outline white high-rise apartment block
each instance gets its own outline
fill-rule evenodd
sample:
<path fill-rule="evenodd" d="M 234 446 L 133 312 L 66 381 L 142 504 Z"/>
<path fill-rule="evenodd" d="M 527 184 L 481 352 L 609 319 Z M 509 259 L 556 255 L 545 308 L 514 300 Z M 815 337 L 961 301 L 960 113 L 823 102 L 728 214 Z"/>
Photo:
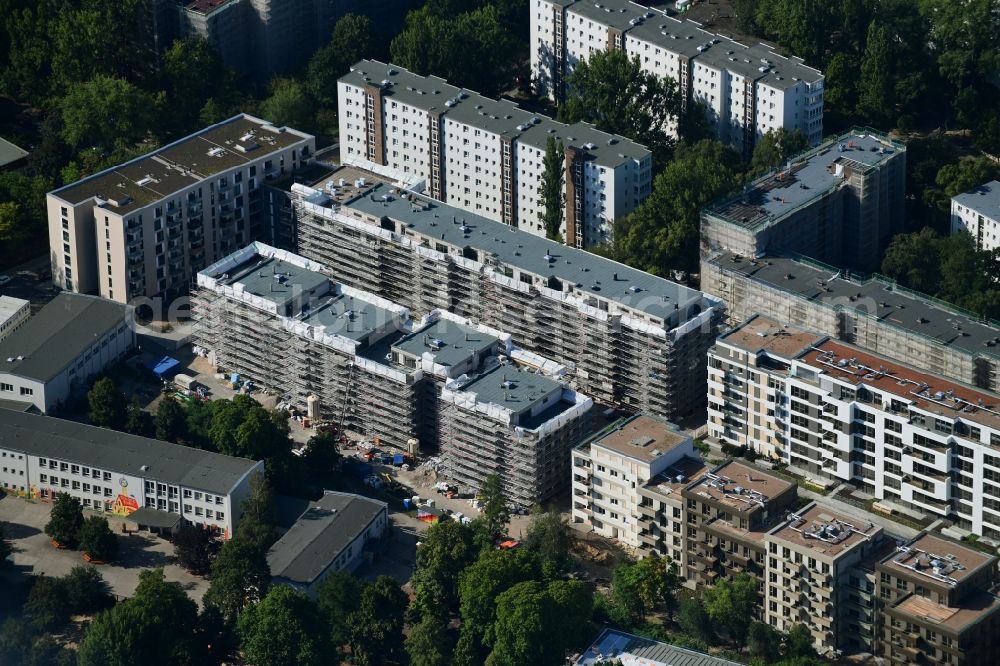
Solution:
<path fill-rule="evenodd" d="M 974 239 L 977 249 L 988 251 L 1000 247 L 1000 181 L 993 180 L 965 193 L 952 197 L 951 202 L 951 234 L 967 231 Z"/>
<path fill-rule="evenodd" d="M 650 150 L 629 140 L 600 131 L 585 122 L 568 125 L 527 112 L 508 100 L 496 100 L 452 86 L 438 77 L 418 75 L 398 67 L 367 59 L 356 64 L 338 83 L 341 162 L 376 170 L 389 168 L 417 176 L 424 181 L 425 193 L 452 206 L 543 236 L 541 185 L 544 172 L 544 158 L 549 137 L 563 147 L 565 202 L 563 219 L 559 232 L 568 245 L 582 248 L 610 240 L 612 220 L 627 214 L 643 202 L 651 192 L 652 162 Z"/>
<path fill-rule="evenodd" d="M 719 139 L 749 154 L 759 138 L 773 129 L 800 130 L 813 145 L 822 138 L 823 94 L 823 73 L 805 65 L 798 57 L 785 58 L 765 44 L 746 45 L 703 30 L 698 23 L 669 17 L 661 11 L 623 0 L 531 0 L 531 70 L 539 91 L 558 101 L 565 94 L 565 80 L 579 62 L 600 51 L 618 49 L 638 58 L 646 71 L 677 81 L 684 103 L 704 103 L 708 120 Z"/>
<path fill-rule="evenodd" d="M 874 353 L 757 316 L 721 338 L 709 352 L 708 433 L 715 440 L 754 447 L 759 453 L 779 458 L 814 480 L 830 482 L 849 481 L 887 507 L 912 514 L 952 520 L 958 528 L 994 539 L 1000 538 L 1000 405 L 998 395 L 931 375 Z"/>

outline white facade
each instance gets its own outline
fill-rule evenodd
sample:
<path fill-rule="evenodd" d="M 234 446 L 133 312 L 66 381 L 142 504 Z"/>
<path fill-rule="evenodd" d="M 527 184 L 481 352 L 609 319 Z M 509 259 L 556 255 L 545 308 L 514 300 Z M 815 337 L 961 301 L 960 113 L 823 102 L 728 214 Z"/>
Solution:
<path fill-rule="evenodd" d="M 975 241 L 977 249 L 984 251 L 992 251 L 1000 246 L 1000 181 L 993 181 L 980 186 L 972 191 L 951 198 L 951 233 L 955 234 L 963 231 L 969 233 Z"/>
<path fill-rule="evenodd" d="M 676 81 L 685 102 L 704 103 L 709 121 L 720 140 L 748 153 L 763 135 L 774 129 L 800 130 L 813 145 L 822 139 L 823 75 L 797 58 L 784 58 L 762 43 L 748 46 L 703 30 L 697 22 L 675 19 L 653 9 L 624 0 L 533 0 L 531 10 L 531 72 L 538 91 L 556 100 L 563 97 L 562 83 L 577 63 L 600 51 L 618 48 L 639 59 L 645 71 Z M 671 121 L 670 132 L 676 131 L 676 123 Z"/>
<path fill-rule="evenodd" d="M 29 318 L 31 313 L 29 301 L 8 296 L 0 296 L 0 342 L 16 330 Z"/>
<path fill-rule="evenodd" d="M 781 458 L 792 467 L 818 481 L 850 481 L 883 504 L 908 513 L 936 518 L 952 517 L 957 526 L 978 535 L 1000 539 L 1000 409 L 995 395 L 920 372 L 905 365 L 841 343 L 821 338 L 792 354 L 753 353 L 748 357 L 736 357 L 723 339 L 709 351 L 708 436 L 723 442 L 749 445 L 763 454 Z"/>
<path fill-rule="evenodd" d="M 582 248 L 610 240 L 613 220 L 632 211 L 651 193 L 651 152 L 633 142 L 598 131 L 585 123 L 568 125 L 528 113 L 507 100 L 495 100 L 451 86 L 437 77 L 424 77 L 375 61 L 361 61 L 338 82 L 342 162 L 376 170 L 387 167 L 405 172 L 427 182 L 426 194 L 463 210 L 544 236 L 540 187 L 544 172 L 544 157 L 549 138 L 563 146 L 565 202 L 563 218 L 559 232 L 566 243 Z"/>

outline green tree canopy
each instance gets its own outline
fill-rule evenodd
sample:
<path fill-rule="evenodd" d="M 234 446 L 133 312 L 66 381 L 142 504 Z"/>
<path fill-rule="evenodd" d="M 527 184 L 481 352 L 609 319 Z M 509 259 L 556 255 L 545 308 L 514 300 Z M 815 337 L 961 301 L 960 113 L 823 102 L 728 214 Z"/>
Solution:
<path fill-rule="evenodd" d="M 678 624 L 685 633 L 696 638 L 706 644 L 712 644 L 715 635 L 711 620 L 701 600 L 697 598 L 690 597 L 680 602 L 677 617 Z"/>
<path fill-rule="evenodd" d="M 749 176 L 754 177 L 758 176 L 781 167 L 793 156 L 808 148 L 808 142 L 804 134 L 799 130 L 788 131 L 783 128 L 779 128 L 768 132 L 760 139 L 754 149 L 750 165 Z"/>
<path fill-rule="evenodd" d="M 720 579 L 715 585 L 706 589 L 703 595 L 705 609 L 712 622 L 726 628 L 733 643 L 739 646 L 745 645 L 750 624 L 755 614 L 755 610 L 759 604 L 758 589 L 758 581 L 750 574 L 742 573 L 731 579 Z"/>
<path fill-rule="evenodd" d="M 321 474 L 330 472 L 337 466 L 340 459 L 340 454 L 338 450 L 338 437 L 330 432 L 322 432 L 314 435 L 308 440 L 306 451 L 303 457 L 303 461 L 309 469 Z"/>
<path fill-rule="evenodd" d="M 452 656 L 455 640 L 453 634 L 449 631 L 447 621 L 435 615 L 425 615 L 418 623 L 410 627 L 409 632 L 404 642 L 405 649 L 411 666 L 449 666 L 452 662 Z"/>
<path fill-rule="evenodd" d="M 644 69 L 638 57 L 630 58 L 624 50 L 615 50 L 594 52 L 587 60 L 579 62 L 566 80 L 567 95 L 564 104 L 560 106 L 558 117 L 565 122 L 588 121 L 603 131 L 624 136 L 645 146 L 653 152 L 654 164 L 663 165 L 673 150 L 674 142 L 668 132 L 671 125 L 678 122 L 681 111 L 681 94 L 674 79 L 656 77 Z"/>
<path fill-rule="evenodd" d="M 334 648 L 338 648 L 349 643 L 350 637 L 347 620 L 351 613 L 357 610 L 363 584 L 349 572 L 341 570 L 331 573 L 320 584 L 317 589 L 317 605 L 329 628 L 330 643 Z"/>
<path fill-rule="evenodd" d="M 13 543 L 6 537 L 4 525 L 0 522 L 0 570 L 9 564 L 8 558 L 15 552 Z"/>
<path fill-rule="evenodd" d="M 128 405 L 126 409 L 126 415 L 124 425 L 124 430 L 131 434 L 146 437 L 151 437 L 154 433 L 154 424 L 153 417 L 140 406 L 137 397 L 133 396 L 132 400 Z"/>
<path fill-rule="evenodd" d="M 384 663 L 388 660 L 395 660 L 403 655 L 403 628 L 408 599 L 395 580 L 388 576 L 379 576 L 374 582 L 366 585 L 362 591 L 357 609 L 349 616 L 348 621 L 352 659 L 359 666 L 375 666 Z"/>
<path fill-rule="evenodd" d="M 238 626 L 241 651 L 248 663 L 272 666 L 318 666 L 329 663 L 327 636 L 326 628 L 315 602 L 303 593 L 282 585 L 272 587 L 259 604 L 250 607 L 239 617 Z"/>
<path fill-rule="evenodd" d="M 220 546 L 219 542 L 210 531 L 199 526 L 187 524 L 180 527 L 173 536 L 174 553 L 178 563 L 187 570 L 197 575 L 204 575 L 210 571 L 211 564 Z"/>
<path fill-rule="evenodd" d="M 271 577 L 264 551 L 252 544 L 247 544 L 237 537 L 224 542 L 211 566 L 210 586 L 206 592 L 203 601 L 206 607 L 212 607 L 229 623 L 235 623 L 245 608 L 260 601 L 269 589 Z"/>
<path fill-rule="evenodd" d="M 176 400 L 169 396 L 165 396 L 158 405 L 154 419 L 155 435 L 157 439 L 176 443 L 186 437 L 187 413 L 184 407 Z"/>
<path fill-rule="evenodd" d="M 481 499 L 480 516 L 476 519 L 477 525 L 481 526 L 484 533 L 490 540 L 498 535 L 505 535 L 511 515 L 510 504 L 504 493 L 503 482 L 497 474 L 490 474 L 485 480 L 478 493 Z"/>
<path fill-rule="evenodd" d="M 96 381 L 88 392 L 87 397 L 89 408 L 89 418 L 92 423 L 99 426 L 119 430 L 124 429 L 127 415 L 127 405 L 126 398 L 111 378 L 103 377 Z"/>
<path fill-rule="evenodd" d="M 226 99 L 231 97 L 234 75 L 223 63 L 220 55 L 209 42 L 199 37 L 192 36 L 176 40 L 163 55 L 162 72 L 171 109 L 172 124 L 180 131 L 185 131 L 195 122 L 204 106 L 212 99 Z"/>
<path fill-rule="evenodd" d="M 35 578 L 24 605 L 24 611 L 30 619 L 32 627 L 40 631 L 50 631 L 59 629 L 68 623 L 72 610 L 66 602 L 66 585 L 62 579 L 49 577 L 43 575 Z"/>
<path fill-rule="evenodd" d="M 79 499 L 66 493 L 57 493 L 55 496 L 49 522 L 45 525 L 45 533 L 59 544 L 71 548 L 75 548 L 78 542 L 78 536 L 84 523 L 81 504 Z"/>
<path fill-rule="evenodd" d="M 91 516 L 86 519 L 80 529 L 77 536 L 80 549 L 91 559 L 102 562 L 108 562 L 114 559 L 117 554 L 119 547 L 117 536 L 110 530 L 107 519 L 99 516 Z"/>
<path fill-rule="evenodd" d="M 628 624 L 635 624 L 645 619 L 647 615 L 661 609 L 672 610 L 675 605 L 673 593 L 680 585 L 680 580 L 674 571 L 673 565 L 668 559 L 651 556 L 642 559 L 633 564 L 622 564 L 615 569 L 612 579 L 611 595 L 612 609 L 620 620 Z"/>
<path fill-rule="evenodd" d="M 154 96 L 123 79 L 104 75 L 97 75 L 91 80 L 72 85 L 61 99 L 59 103 L 64 121 L 63 137 L 70 146 L 81 149 L 92 146 L 107 151 L 119 146 L 130 146 L 145 138 L 155 125 L 160 101 Z"/>
<path fill-rule="evenodd" d="M 272 81 L 270 88 L 270 95 L 261 104 L 261 116 L 278 126 L 285 125 L 302 129 L 310 129 L 314 127 L 314 116 L 315 110 L 313 102 L 304 84 L 294 79 L 288 78 L 277 78 Z"/>
<path fill-rule="evenodd" d="M 111 607 L 115 602 L 110 588 L 100 572 L 94 566 L 77 565 L 62 579 L 65 595 L 65 602 L 73 614 L 92 614 Z"/>
<path fill-rule="evenodd" d="M 544 511 L 538 506 L 534 506 L 527 530 L 522 541 L 523 547 L 538 554 L 541 560 L 543 572 L 546 578 L 553 578 L 566 572 L 572 567 L 573 561 L 570 553 L 573 543 L 571 528 L 558 511 Z"/>
<path fill-rule="evenodd" d="M 347 73 L 351 66 L 363 58 L 378 57 L 374 50 L 375 44 L 374 25 L 370 17 L 349 13 L 338 19 L 328 44 L 317 51 L 309 61 L 306 77 L 306 85 L 309 92 L 321 107 L 337 108 L 337 82 L 340 77 Z"/>

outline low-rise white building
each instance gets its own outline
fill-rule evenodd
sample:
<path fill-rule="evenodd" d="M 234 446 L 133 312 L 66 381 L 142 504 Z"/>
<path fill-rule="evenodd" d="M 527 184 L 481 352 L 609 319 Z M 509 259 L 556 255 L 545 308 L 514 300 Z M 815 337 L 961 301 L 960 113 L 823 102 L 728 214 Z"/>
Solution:
<path fill-rule="evenodd" d="M 963 231 L 968 232 L 974 239 L 977 249 L 987 251 L 1000 247 L 1000 181 L 995 180 L 979 186 L 970 191 L 951 197 L 951 234 Z"/>
<path fill-rule="evenodd" d="M 237 525 L 243 500 L 249 495 L 252 476 L 264 472 L 264 462 L 228 456 L 47 416 L 24 413 L 0 408 L 0 484 L 6 492 L 50 503 L 58 493 L 66 493 L 80 499 L 84 509 L 126 517 L 141 509 L 148 514 L 159 512 L 164 517 L 210 528 L 228 539 Z"/>
<path fill-rule="evenodd" d="M 109 366 L 126 357 L 136 345 L 131 307 L 101 298 L 78 294 L 62 293 L 0 342 L 0 399 L 28 402 L 44 413 L 60 408 L 70 397 L 73 389 L 82 389 L 88 381 Z"/>
<path fill-rule="evenodd" d="M 30 316 L 30 301 L 7 296 L 0 296 L 0 341 L 6 338 L 22 325 Z"/>
<path fill-rule="evenodd" d="M 427 195 L 456 207 L 545 237 L 541 183 L 545 169 L 544 158 L 550 138 L 562 147 L 565 203 L 563 219 L 559 232 L 567 244 L 581 248 L 611 240 L 611 222 L 635 209 L 651 192 L 652 158 L 649 150 L 625 138 L 608 134 L 586 123 L 567 125 L 524 110 L 511 101 L 493 99 L 450 85 L 439 77 L 423 76 L 378 61 L 366 60 L 358 62 L 338 83 L 341 161 L 375 170 L 389 168 L 406 172 L 427 182 Z"/>

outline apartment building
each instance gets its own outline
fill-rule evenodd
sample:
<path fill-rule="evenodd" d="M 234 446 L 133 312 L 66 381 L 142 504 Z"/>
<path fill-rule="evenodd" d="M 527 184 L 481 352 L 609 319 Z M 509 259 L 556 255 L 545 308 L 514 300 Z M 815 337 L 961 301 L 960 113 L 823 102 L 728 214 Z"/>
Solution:
<path fill-rule="evenodd" d="M 584 247 L 610 241 L 613 220 L 634 210 L 651 193 L 651 151 L 625 138 L 604 133 L 585 123 L 569 125 L 527 112 L 508 100 L 496 100 L 452 86 L 438 77 L 418 75 L 398 67 L 366 59 L 356 64 L 338 83 L 341 158 L 346 164 L 386 166 L 418 176 L 427 183 L 427 194 L 449 205 L 544 237 L 547 233 L 541 220 L 544 208 L 540 193 L 547 145 L 550 138 L 562 146 L 565 195 L 563 218 L 559 233 L 569 246 Z"/>
<path fill-rule="evenodd" d="M 96 297 L 63 292 L 0 341 L 0 398 L 29 403 L 42 413 L 56 411 L 65 406 L 74 392 L 84 392 L 90 379 L 127 356 L 135 349 L 136 339 L 131 307 Z"/>
<path fill-rule="evenodd" d="M 448 478 L 474 490 L 480 489 L 488 476 L 497 475 L 501 480 L 505 497 L 516 507 L 529 508 L 556 495 L 568 485 L 571 449 L 589 432 L 591 398 L 570 389 L 565 383 L 540 371 L 507 363 L 503 363 L 472 378 L 463 376 L 446 382 L 441 394 L 441 433 L 443 469 Z"/>
<path fill-rule="evenodd" d="M 886 357 L 900 359 L 919 370 L 991 391 L 997 391 L 1000 386 L 1000 324 L 900 286 L 884 278 L 857 279 L 848 272 L 815 261 L 775 256 L 757 258 L 726 252 L 701 261 L 701 287 L 707 293 L 726 302 L 730 325 L 736 326 L 758 313 L 772 319 L 808 329 Z"/>
<path fill-rule="evenodd" d="M 5 491 L 20 496 L 51 503 L 58 492 L 78 497 L 85 509 L 124 517 L 133 516 L 137 511 L 210 528 L 228 539 L 238 523 L 243 500 L 249 495 L 252 477 L 264 472 L 264 462 L 228 456 L 51 417 L 29 414 L 0 408 L 0 480 Z"/>
<path fill-rule="evenodd" d="M 721 302 L 678 284 L 577 249 L 563 245 L 416 194 L 379 183 L 340 203 L 321 190 L 294 184 L 292 190 L 299 222 L 300 253 L 329 267 L 335 279 L 399 303 L 418 315 L 437 309 L 448 310 L 473 321 L 510 334 L 516 346 L 566 366 L 573 387 L 597 401 L 676 420 L 704 408 L 705 354 L 717 334 L 723 315 Z"/>
<path fill-rule="evenodd" d="M 241 114 L 135 159 L 50 192 L 47 203 L 53 282 L 68 291 L 94 294 L 126 304 L 137 298 L 186 293 L 195 273 L 260 236 L 264 225 L 260 197 L 263 184 L 308 162 L 316 146 L 313 136 Z"/>
<path fill-rule="evenodd" d="M 765 455 L 778 457 L 809 477 L 830 482 L 849 481 L 890 508 L 915 515 L 950 519 L 960 530 L 1000 540 L 1000 411 L 996 395 L 919 371 L 900 362 L 757 316 L 734 333 L 724 336 L 709 353 L 709 436 L 724 442 L 752 446 Z"/>
<path fill-rule="evenodd" d="M 4 295 L 0 297 L 0 342 L 10 335 L 22 325 L 31 316 L 31 309 L 29 300 L 20 299 Z"/>
<path fill-rule="evenodd" d="M 412 450 L 421 444 L 436 447 L 438 439 L 438 395 L 443 382 L 498 364 L 499 357 L 516 358 L 509 336 L 437 310 L 414 322 L 407 309 L 375 295 L 333 282 L 326 266 L 256 242 L 198 273 L 193 309 L 196 349 L 218 368 L 240 374 L 258 386 L 282 395 L 285 401 L 391 446 Z"/>
<path fill-rule="evenodd" d="M 764 589 L 763 619 L 780 631 L 787 632 L 796 624 L 803 624 L 809 629 L 814 645 L 822 653 L 833 651 L 854 652 L 874 652 L 878 617 L 874 608 L 875 588 L 873 563 L 875 558 L 892 546 L 882 529 L 871 522 L 838 513 L 823 505 L 814 502 L 788 515 L 787 519 L 767 533 L 764 538 L 768 558 Z"/>
<path fill-rule="evenodd" d="M 979 186 L 968 192 L 954 196 L 951 200 L 951 233 L 967 232 L 972 236 L 978 250 L 990 251 L 1000 247 L 1000 181 L 995 180 Z"/>
<path fill-rule="evenodd" d="M 905 145 L 871 130 L 856 128 L 792 159 L 778 171 L 761 177 L 746 187 L 742 193 L 706 207 L 701 213 L 701 253 L 704 258 L 726 250 L 749 258 L 767 255 L 801 255 L 833 265 L 870 271 L 878 268 L 884 250 L 892 236 L 902 232 L 905 190 Z"/>
<path fill-rule="evenodd" d="M 923 533 L 916 538 L 900 546 L 875 565 L 878 578 L 876 587 L 878 604 L 881 614 L 876 655 L 893 663 L 923 663 L 965 665 L 997 663 L 1000 658 L 1000 645 L 996 639 L 1000 626 L 1000 600 L 994 593 L 997 580 L 997 558 L 938 535 Z"/>
<path fill-rule="evenodd" d="M 701 104 L 718 139 L 749 155 L 757 141 L 767 132 L 781 128 L 801 131 L 813 145 L 822 138 L 823 74 L 794 57 L 786 58 L 764 44 L 745 45 L 726 37 L 705 31 L 697 22 L 671 18 L 665 12 L 624 0 L 532 0 L 530 36 L 532 74 L 539 92 L 558 102 L 566 95 L 565 80 L 579 62 L 585 61 L 595 52 L 620 49 L 639 61 L 645 71 L 676 82 L 685 104 Z"/>
<path fill-rule="evenodd" d="M 677 427 L 663 420 L 644 414 L 638 414 L 610 426 L 573 450 L 573 497 L 572 518 L 575 523 L 589 524 L 595 532 L 637 550 L 644 546 L 639 537 L 643 524 L 640 515 L 641 496 L 635 490 L 683 462 L 696 457 L 691 437 L 680 432 Z"/>

